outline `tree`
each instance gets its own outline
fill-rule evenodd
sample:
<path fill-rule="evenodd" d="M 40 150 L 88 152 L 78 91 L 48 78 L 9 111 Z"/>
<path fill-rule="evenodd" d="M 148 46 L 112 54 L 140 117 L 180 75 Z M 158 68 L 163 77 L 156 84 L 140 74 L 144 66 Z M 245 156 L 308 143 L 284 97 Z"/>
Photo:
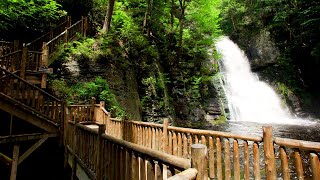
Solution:
<path fill-rule="evenodd" d="M 106 14 L 105 19 L 103 24 L 102 33 L 107 33 L 110 28 L 112 18 L 114 6 L 115 0 L 109 0 L 108 5 L 108 9 Z"/>

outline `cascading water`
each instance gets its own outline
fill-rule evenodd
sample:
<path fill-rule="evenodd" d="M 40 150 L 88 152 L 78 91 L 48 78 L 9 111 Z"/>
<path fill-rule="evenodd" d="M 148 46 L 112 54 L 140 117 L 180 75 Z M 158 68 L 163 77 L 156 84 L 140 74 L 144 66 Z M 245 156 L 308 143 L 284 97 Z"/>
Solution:
<path fill-rule="evenodd" d="M 288 109 L 283 105 L 281 105 L 281 100 L 270 86 L 258 79 L 256 75 L 251 72 L 249 61 L 242 50 L 227 37 L 222 37 L 216 44 L 216 49 L 222 56 L 221 60 L 222 64 L 222 74 L 224 74 L 226 81 L 224 85 L 225 92 L 228 100 L 231 120 L 238 121 L 246 121 L 262 123 L 268 123 L 272 124 L 276 123 L 287 124 L 301 124 L 307 122 L 304 120 L 294 118 L 290 116 Z"/>

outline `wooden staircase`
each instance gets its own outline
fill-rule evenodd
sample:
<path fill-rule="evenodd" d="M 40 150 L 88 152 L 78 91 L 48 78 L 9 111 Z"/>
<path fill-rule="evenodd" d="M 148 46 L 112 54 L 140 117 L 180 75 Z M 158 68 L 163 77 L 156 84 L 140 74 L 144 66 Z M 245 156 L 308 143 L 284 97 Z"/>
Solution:
<path fill-rule="evenodd" d="M 60 122 L 63 118 L 64 103 L 60 101 L 60 100 L 44 91 L 40 88 L 30 83 L 5 69 L 0 67 L 0 109 L 1 109 L 11 114 L 36 126 L 48 132 L 52 132 L 59 133 L 59 128 Z"/>

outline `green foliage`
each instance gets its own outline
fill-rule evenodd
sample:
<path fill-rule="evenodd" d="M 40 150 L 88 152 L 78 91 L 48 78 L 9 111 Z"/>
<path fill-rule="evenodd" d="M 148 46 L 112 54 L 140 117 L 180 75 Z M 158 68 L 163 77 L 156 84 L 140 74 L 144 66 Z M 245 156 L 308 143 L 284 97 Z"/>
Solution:
<path fill-rule="evenodd" d="M 78 83 L 74 85 L 68 85 L 65 81 L 56 79 L 51 82 L 51 85 L 53 90 L 58 97 L 65 99 L 71 103 L 76 103 L 87 102 L 92 98 L 90 97 L 95 97 L 97 101 L 105 101 L 106 105 L 106 107 L 114 116 L 119 117 L 121 118 L 125 116 L 125 112 L 122 106 L 120 105 L 115 96 L 110 89 L 107 82 L 105 80 L 98 76 L 94 81 L 90 82 L 82 83 Z"/>
<path fill-rule="evenodd" d="M 4 32 L 12 30 L 16 31 L 17 30 L 24 32 L 31 29 L 36 30 L 41 30 L 47 27 L 52 22 L 59 19 L 63 15 L 65 15 L 65 12 L 61 10 L 61 6 L 54 0 L 0 0 L 0 32 Z"/>

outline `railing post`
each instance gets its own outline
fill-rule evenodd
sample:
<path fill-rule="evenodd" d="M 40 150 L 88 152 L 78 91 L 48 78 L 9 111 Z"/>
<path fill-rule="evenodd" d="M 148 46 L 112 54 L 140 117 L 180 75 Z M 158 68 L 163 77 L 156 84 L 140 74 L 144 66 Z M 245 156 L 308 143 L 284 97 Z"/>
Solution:
<path fill-rule="evenodd" d="M 98 134 L 98 139 L 97 143 L 100 143 L 96 146 L 98 146 L 98 151 L 97 156 L 98 156 L 97 160 L 98 158 L 97 174 L 96 178 L 97 180 L 101 180 L 104 179 L 103 174 L 103 170 L 104 166 L 103 168 L 104 163 L 103 158 L 103 147 L 104 143 L 103 141 L 102 134 L 104 134 L 106 129 L 106 125 L 104 124 L 99 124 L 98 127 L 99 127 Z M 119 162 L 122 163 L 124 162 Z"/>
<path fill-rule="evenodd" d="M 95 103 L 95 97 L 92 97 L 91 100 L 90 115 L 90 121 L 96 121 L 96 119 L 94 119 L 94 115 Z"/>
<path fill-rule="evenodd" d="M 197 180 L 206 180 L 208 179 L 207 164 L 207 148 L 205 145 L 201 144 L 193 144 L 191 147 L 191 167 L 197 169 L 198 173 L 196 179 Z"/>
<path fill-rule="evenodd" d="M 19 61 L 19 54 L 17 53 L 13 56 L 12 65 L 11 63 L 12 69 L 12 71 L 15 71 L 16 69 L 16 65 L 18 65 Z M 14 40 L 13 51 L 14 52 L 18 51 L 19 49 L 19 40 Z"/>
<path fill-rule="evenodd" d="M 111 124 L 111 112 L 108 112 L 106 120 L 107 132 L 108 135 L 111 135 L 111 127 L 112 129 Z"/>
<path fill-rule="evenodd" d="M 70 27 L 72 22 L 71 20 L 71 16 L 67 16 L 67 27 Z"/>
<path fill-rule="evenodd" d="M 76 178 L 77 166 L 77 160 L 76 156 L 77 152 L 77 139 L 78 141 L 77 134 L 78 136 L 77 130 L 78 118 L 76 118 L 78 117 L 74 118 L 74 128 L 73 141 L 73 145 L 72 150 L 73 156 L 72 169 L 71 176 L 71 180 L 74 180 L 78 178 Z"/>
<path fill-rule="evenodd" d="M 83 36 L 86 37 L 87 32 L 88 28 L 88 19 L 86 16 L 84 19 L 84 32 Z"/>
<path fill-rule="evenodd" d="M 61 109 L 60 114 L 60 147 L 63 147 L 65 144 L 65 140 L 66 132 L 65 134 L 66 130 L 65 132 L 66 125 L 65 120 L 66 120 L 65 115 L 65 111 L 66 103 L 64 100 L 62 103 L 61 101 L 60 107 L 60 111 Z"/>
<path fill-rule="evenodd" d="M 67 48 L 68 46 L 68 28 L 65 28 L 64 41 L 64 48 Z"/>
<path fill-rule="evenodd" d="M 25 79 L 26 63 L 27 59 L 27 47 L 23 47 L 22 52 L 21 68 L 20 73 L 20 77 L 23 79 Z"/>
<path fill-rule="evenodd" d="M 162 139 L 163 143 L 162 141 L 163 146 L 163 150 L 166 154 L 167 153 L 169 152 L 168 147 L 168 126 L 169 122 L 168 118 L 165 118 L 163 122 L 163 134 Z"/>
<path fill-rule="evenodd" d="M 41 68 L 48 68 L 48 60 L 49 52 L 49 48 L 46 43 L 47 42 L 43 42 L 42 51 L 42 60 L 40 69 Z M 46 88 L 46 84 L 47 74 L 45 73 L 42 74 L 41 83 L 41 88 Z"/>
<path fill-rule="evenodd" d="M 99 110 L 100 114 L 98 121 L 102 124 L 106 124 L 106 116 L 104 112 L 103 113 L 102 108 L 106 107 L 105 106 L 105 101 L 100 101 L 99 105 L 100 107 L 100 112 Z"/>
<path fill-rule="evenodd" d="M 272 127 L 270 126 L 264 126 L 263 129 L 263 134 L 264 152 L 265 161 L 266 171 L 266 179 L 269 180 L 275 180 L 277 176 L 276 175 L 275 157 L 274 150 L 273 140 L 272 131 Z"/>

